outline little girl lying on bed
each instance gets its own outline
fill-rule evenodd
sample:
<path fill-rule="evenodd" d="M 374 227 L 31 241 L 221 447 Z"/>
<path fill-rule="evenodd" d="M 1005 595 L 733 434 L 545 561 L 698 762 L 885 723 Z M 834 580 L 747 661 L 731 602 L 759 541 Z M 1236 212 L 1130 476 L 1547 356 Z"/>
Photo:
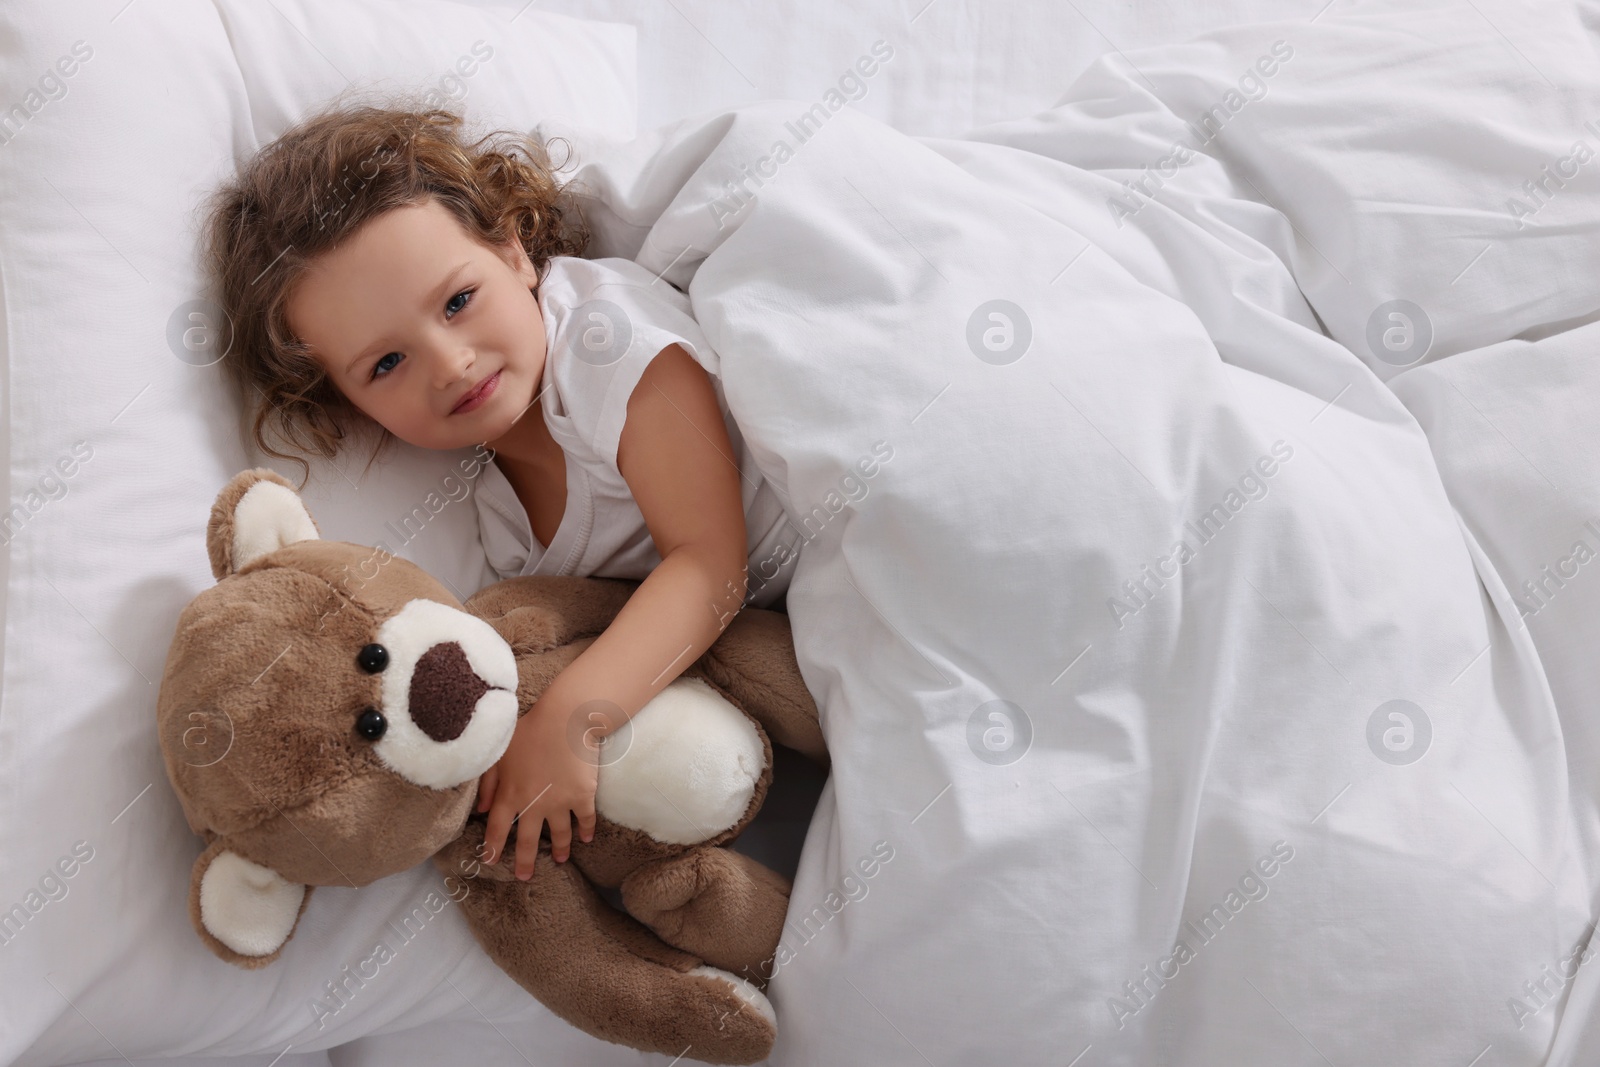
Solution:
<path fill-rule="evenodd" d="M 227 367 L 257 404 L 253 437 L 265 453 L 306 463 L 271 447 L 262 431 L 269 418 L 294 446 L 331 458 L 351 427 L 376 423 L 380 450 L 396 438 L 426 449 L 459 449 L 485 443 L 494 452 L 475 489 L 490 563 L 501 578 L 534 573 L 644 579 L 610 627 L 561 673 L 520 721 L 503 759 L 482 777 L 478 810 L 488 812 L 485 860 L 495 862 L 516 819 L 516 875 L 531 878 L 542 825 L 548 821 L 554 859 L 566 861 L 575 815 L 582 839 L 591 839 L 595 819 L 596 749 L 573 738 L 598 739 L 618 727 L 703 653 L 743 604 L 774 605 L 787 588 L 799 547 L 774 493 L 752 464 L 706 364 L 718 366 L 681 293 L 630 260 L 581 258 L 589 234 L 538 140 L 501 133 L 470 144 L 453 113 L 340 107 L 308 120 L 261 150 L 215 198 L 208 221 L 207 260 L 235 332 Z"/>

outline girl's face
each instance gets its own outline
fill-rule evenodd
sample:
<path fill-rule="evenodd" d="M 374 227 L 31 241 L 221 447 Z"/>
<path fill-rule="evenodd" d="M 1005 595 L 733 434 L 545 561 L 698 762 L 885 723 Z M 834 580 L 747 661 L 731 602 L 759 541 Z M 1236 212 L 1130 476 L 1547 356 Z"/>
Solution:
<path fill-rule="evenodd" d="M 431 200 L 385 212 L 364 224 L 342 244 L 315 260 L 291 293 L 285 309 L 292 330 L 327 370 L 335 385 L 355 406 L 403 440 L 427 449 L 455 449 L 493 441 L 505 434 L 537 398 L 547 347 L 542 313 L 532 290 L 537 273 L 519 244 L 495 250 L 475 240 L 446 208 Z M 489 396 L 469 411 L 457 410 L 469 394 L 498 374 Z"/>

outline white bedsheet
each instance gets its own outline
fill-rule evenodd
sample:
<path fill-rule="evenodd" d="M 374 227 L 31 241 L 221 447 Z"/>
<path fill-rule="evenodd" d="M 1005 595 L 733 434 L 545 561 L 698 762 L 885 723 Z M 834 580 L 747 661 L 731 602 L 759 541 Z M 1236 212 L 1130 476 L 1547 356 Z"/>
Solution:
<path fill-rule="evenodd" d="M 1596 968 L 1516 1028 L 1507 1008 L 1593 921 L 1594 827 L 1593 590 L 1576 579 L 1523 631 L 1506 588 L 1571 554 L 1565 536 L 1598 515 L 1582 355 L 1589 330 L 1556 334 L 1529 354 L 1506 337 L 1592 315 L 1596 204 L 1577 183 L 1540 211 L 1545 229 L 1493 247 L 1510 259 L 1460 303 L 1424 301 L 1454 346 L 1399 374 L 1361 343 L 1374 295 L 1414 298 L 1421 279 L 1448 295 L 1429 205 L 1476 208 L 1487 240 L 1505 237 L 1503 200 L 1583 133 L 1567 120 L 1599 113 L 1588 90 L 1552 111 L 1542 81 L 1588 83 L 1589 39 L 1560 6 L 1522 20 L 1507 6 L 1418 10 L 1434 37 L 1467 36 L 1480 47 L 1469 70 L 1409 57 L 1433 107 L 1456 113 L 1484 147 L 1452 158 L 1413 113 L 1380 124 L 1383 79 L 1349 80 L 1353 64 L 1384 70 L 1384 44 L 1342 3 L 1291 36 L 1299 51 L 1221 142 L 1232 168 L 1195 165 L 1118 228 L 1103 199 L 1170 151 L 1178 114 L 1212 105 L 1276 32 L 1247 30 L 1192 50 L 1133 54 L 1135 48 L 1262 16 L 1262 8 L 1029 8 L 1006 21 L 941 0 L 929 7 L 736 19 L 707 3 L 561 10 L 641 24 L 642 128 L 775 95 L 790 100 L 590 158 L 619 215 L 602 223 L 603 248 L 663 270 L 688 242 L 700 248 L 669 269 L 713 328 L 770 470 L 801 511 L 838 490 L 853 501 L 811 548 L 790 605 L 836 758 L 795 885 L 796 918 L 840 887 L 849 903 L 798 950 L 772 987 L 784 1035 L 774 1062 L 1072 1062 L 1253 1062 L 1236 1041 L 1276 1062 L 1470 1062 L 1583 1061 Z M 282 1067 L 454 1062 L 468 1046 L 475 1064 L 666 1062 L 588 1040 L 555 1022 L 482 959 L 458 923 L 439 928 L 453 958 L 430 1027 L 404 1012 L 330 1053 L 283 1055 Z M 842 113 L 781 172 L 736 229 L 708 224 L 724 164 L 755 163 L 784 119 L 814 102 L 878 38 L 897 49 L 855 108 L 915 133 L 948 135 L 1047 108 L 1100 52 L 1129 51 L 1076 86 L 1053 119 L 1008 123 L 968 140 L 915 141 Z M 1218 503 L 1279 437 L 1296 449 L 1225 532 L 1116 630 L 1105 601 L 1164 551 L 1194 505 Z M 1181 919 L 1196 920 L 1281 840 L 1296 851 L 1166 988 L 1116 1028 L 1107 1001 L 1169 953 Z M 979 289 L 1026 307 L 1035 330 L 1029 353 L 1015 364 L 984 364 L 960 340 Z M 1373 161 L 1342 158 L 1334 122 L 1401 133 L 1381 156 L 1417 207 L 1374 229 Z M 1394 696 L 1427 707 L 1433 732 L 1425 759 L 1386 764 L 1367 743 L 1370 714 Z M 1009 765 L 978 757 L 1005 740 L 1005 721 L 972 714 L 996 698 L 1029 711 L 1029 754 Z M 1488 123 L 1439 85 L 1478 86 L 1525 121 Z M 1298 61 L 1320 58 L 1343 107 L 1292 92 Z M 854 890 L 842 877 L 882 839 L 895 857 Z M 64 1014 L 55 1047 L 111 1051 L 76 1018 Z M 879 439 L 896 448 L 875 476 L 844 482 Z M 639 171 L 654 143 L 677 148 L 675 170 Z M 361 891 L 376 910 L 398 905 L 407 885 Z M 805 273 L 774 261 L 784 248 L 816 257 Z M 1345 182 L 1302 184 L 1297 165 Z"/>

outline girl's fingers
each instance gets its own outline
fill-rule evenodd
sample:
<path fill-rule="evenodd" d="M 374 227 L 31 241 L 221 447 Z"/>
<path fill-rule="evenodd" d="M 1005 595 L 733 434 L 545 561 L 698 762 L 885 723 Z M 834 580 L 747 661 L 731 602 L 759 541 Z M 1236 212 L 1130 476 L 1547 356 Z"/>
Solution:
<path fill-rule="evenodd" d="M 593 840 L 596 823 L 596 815 L 591 805 L 586 812 L 580 812 L 578 820 L 581 841 L 588 842 Z"/>
<path fill-rule="evenodd" d="M 480 777 L 477 811 L 481 812 L 488 811 L 492 805 L 494 794 L 498 779 L 498 771 L 497 766 L 493 766 Z"/>
<path fill-rule="evenodd" d="M 485 830 L 484 843 L 487 850 L 484 862 L 499 863 L 511 818 L 506 807 L 502 806 L 493 809 L 490 813 Z"/>
<path fill-rule="evenodd" d="M 550 823 L 553 858 L 558 862 L 564 862 L 568 857 L 572 833 L 571 826 L 571 813 L 568 809 L 552 816 Z"/>
<path fill-rule="evenodd" d="M 542 820 L 536 821 L 530 820 L 526 814 L 518 822 L 516 845 L 516 859 L 515 874 L 518 879 L 525 880 L 531 879 L 534 869 Z"/>

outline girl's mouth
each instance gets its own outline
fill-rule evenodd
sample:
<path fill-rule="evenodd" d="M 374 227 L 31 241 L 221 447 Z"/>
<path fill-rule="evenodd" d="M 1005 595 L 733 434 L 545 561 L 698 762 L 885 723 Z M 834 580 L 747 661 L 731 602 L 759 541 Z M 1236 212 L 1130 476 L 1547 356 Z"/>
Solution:
<path fill-rule="evenodd" d="M 496 389 L 502 372 L 497 371 L 479 385 L 473 392 L 469 394 L 452 410 L 451 414 L 460 414 L 469 412 L 480 406 L 490 398 Z"/>

